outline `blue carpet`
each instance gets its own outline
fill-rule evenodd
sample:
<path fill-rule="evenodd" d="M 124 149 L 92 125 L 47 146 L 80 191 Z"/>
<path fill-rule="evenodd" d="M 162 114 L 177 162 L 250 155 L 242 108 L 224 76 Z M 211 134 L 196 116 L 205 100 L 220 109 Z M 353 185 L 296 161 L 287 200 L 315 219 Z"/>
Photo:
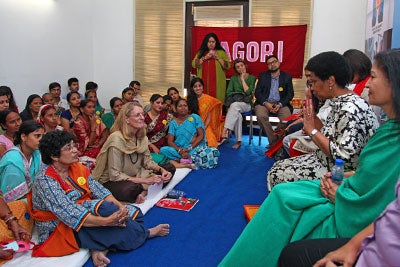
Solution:
<path fill-rule="evenodd" d="M 108 255 L 111 261 L 111 266 L 215 266 L 219 263 L 229 250 L 246 225 L 243 208 L 243 204 L 261 204 L 267 195 L 266 178 L 266 172 L 272 165 L 275 160 L 267 158 L 264 154 L 267 139 L 262 136 L 262 144 L 258 147 L 258 135 L 252 145 L 248 145 L 248 137 L 244 135 L 242 147 L 236 151 L 231 148 L 234 142 L 232 138 L 230 142 L 220 146 L 221 155 L 219 159 L 219 164 L 216 169 L 192 171 L 176 188 L 185 191 L 189 197 L 201 199 L 190 212 L 165 209 L 156 207 L 152 208 L 145 216 L 145 225 L 149 227 L 162 223 L 169 223 L 171 228 L 170 236 L 148 240 L 143 246 L 134 251 L 123 253 L 112 253 Z M 90 258 L 84 267 L 94 266 Z"/>

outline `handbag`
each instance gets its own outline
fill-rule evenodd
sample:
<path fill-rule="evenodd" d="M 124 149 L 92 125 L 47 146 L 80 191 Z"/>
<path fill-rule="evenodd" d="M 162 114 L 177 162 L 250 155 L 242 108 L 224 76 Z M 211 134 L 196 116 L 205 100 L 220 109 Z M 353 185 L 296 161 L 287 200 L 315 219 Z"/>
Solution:
<path fill-rule="evenodd" d="M 237 93 L 233 93 L 227 96 L 226 95 L 225 104 L 228 108 L 232 103 L 237 102 L 242 102 L 250 104 L 251 102 L 251 95 L 247 95 L 244 93 L 239 92 Z"/>
<path fill-rule="evenodd" d="M 220 155 L 219 150 L 213 147 L 203 146 L 198 146 L 196 149 L 195 153 L 192 155 L 192 159 L 195 164 L 196 167 L 203 169 L 211 169 L 216 167 L 218 163 L 218 159 Z"/>

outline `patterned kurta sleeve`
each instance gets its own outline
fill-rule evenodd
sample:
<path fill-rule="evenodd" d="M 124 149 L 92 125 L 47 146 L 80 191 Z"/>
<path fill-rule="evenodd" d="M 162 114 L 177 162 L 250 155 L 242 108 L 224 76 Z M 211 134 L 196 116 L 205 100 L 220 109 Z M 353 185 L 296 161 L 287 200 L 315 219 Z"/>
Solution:
<path fill-rule="evenodd" d="M 94 179 L 92 175 L 91 174 L 88 178 L 89 187 L 91 192 L 94 199 L 103 199 L 112 194 L 111 193 L 111 192 Z"/>
<path fill-rule="evenodd" d="M 61 187 L 59 183 L 50 177 L 43 174 L 38 175 L 35 182 L 32 190 L 33 196 L 33 208 L 52 212 L 57 218 L 73 229 L 77 230 L 83 223 L 83 219 L 86 218 L 89 211 L 81 205 L 74 203 L 78 197 L 73 191 L 71 194 L 67 194 Z"/>
<path fill-rule="evenodd" d="M 334 159 L 339 158 L 343 159 L 347 163 L 344 169 L 355 168 L 358 166 L 358 156 L 369 139 L 375 132 L 378 126 L 378 122 L 372 110 L 366 102 L 357 96 L 349 95 L 340 97 L 344 99 L 337 101 L 332 101 L 332 109 L 330 114 L 329 114 L 325 125 L 321 131 L 324 135 L 330 139 L 330 143 L 329 144 L 331 155 Z M 323 161 L 326 156 L 320 151 L 318 151 L 319 156 Z"/>

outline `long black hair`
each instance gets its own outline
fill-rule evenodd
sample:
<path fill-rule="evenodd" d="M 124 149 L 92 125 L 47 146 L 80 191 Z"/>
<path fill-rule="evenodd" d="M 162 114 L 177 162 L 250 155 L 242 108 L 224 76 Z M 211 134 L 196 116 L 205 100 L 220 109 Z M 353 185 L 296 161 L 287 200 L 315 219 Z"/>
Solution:
<path fill-rule="evenodd" d="M 190 113 L 194 113 L 198 115 L 199 115 L 199 105 L 197 96 L 194 91 L 193 88 L 195 84 L 195 83 L 200 82 L 203 86 L 204 88 L 204 83 L 202 79 L 198 77 L 194 77 L 191 81 L 190 83 L 190 87 L 188 92 L 187 101 Z"/>
<path fill-rule="evenodd" d="M 200 58 L 205 52 L 209 50 L 207 45 L 210 38 L 211 37 L 213 37 L 214 38 L 216 42 L 215 49 L 217 50 L 221 50 L 225 51 L 222 47 L 220 43 L 219 39 L 215 33 L 208 33 L 204 38 L 201 44 L 200 48 L 197 53 L 197 56 Z"/>
<path fill-rule="evenodd" d="M 21 144 L 21 136 L 22 134 L 27 135 L 39 129 L 44 129 L 44 126 L 38 122 L 33 120 L 26 120 L 28 121 L 24 121 L 21 125 L 15 136 L 14 142 L 14 146 L 15 145 Z"/>

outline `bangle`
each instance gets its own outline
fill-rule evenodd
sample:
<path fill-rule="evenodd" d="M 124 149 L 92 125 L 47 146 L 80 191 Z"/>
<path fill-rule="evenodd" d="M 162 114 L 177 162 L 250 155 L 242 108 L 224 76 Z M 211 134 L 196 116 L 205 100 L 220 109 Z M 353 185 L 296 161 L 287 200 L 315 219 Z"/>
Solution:
<path fill-rule="evenodd" d="M 17 218 L 13 215 L 9 216 L 6 220 L 5 218 L 4 223 L 6 223 L 8 225 L 9 222 L 13 220 L 17 220 Z"/>
<path fill-rule="evenodd" d="M 178 151 L 179 154 L 181 150 L 181 149 L 180 147 L 177 151 Z"/>
<path fill-rule="evenodd" d="M 310 139 L 312 139 L 312 137 L 318 133 L 318 130 L 317 129 L 313 129 L 309 135 Z"/>

